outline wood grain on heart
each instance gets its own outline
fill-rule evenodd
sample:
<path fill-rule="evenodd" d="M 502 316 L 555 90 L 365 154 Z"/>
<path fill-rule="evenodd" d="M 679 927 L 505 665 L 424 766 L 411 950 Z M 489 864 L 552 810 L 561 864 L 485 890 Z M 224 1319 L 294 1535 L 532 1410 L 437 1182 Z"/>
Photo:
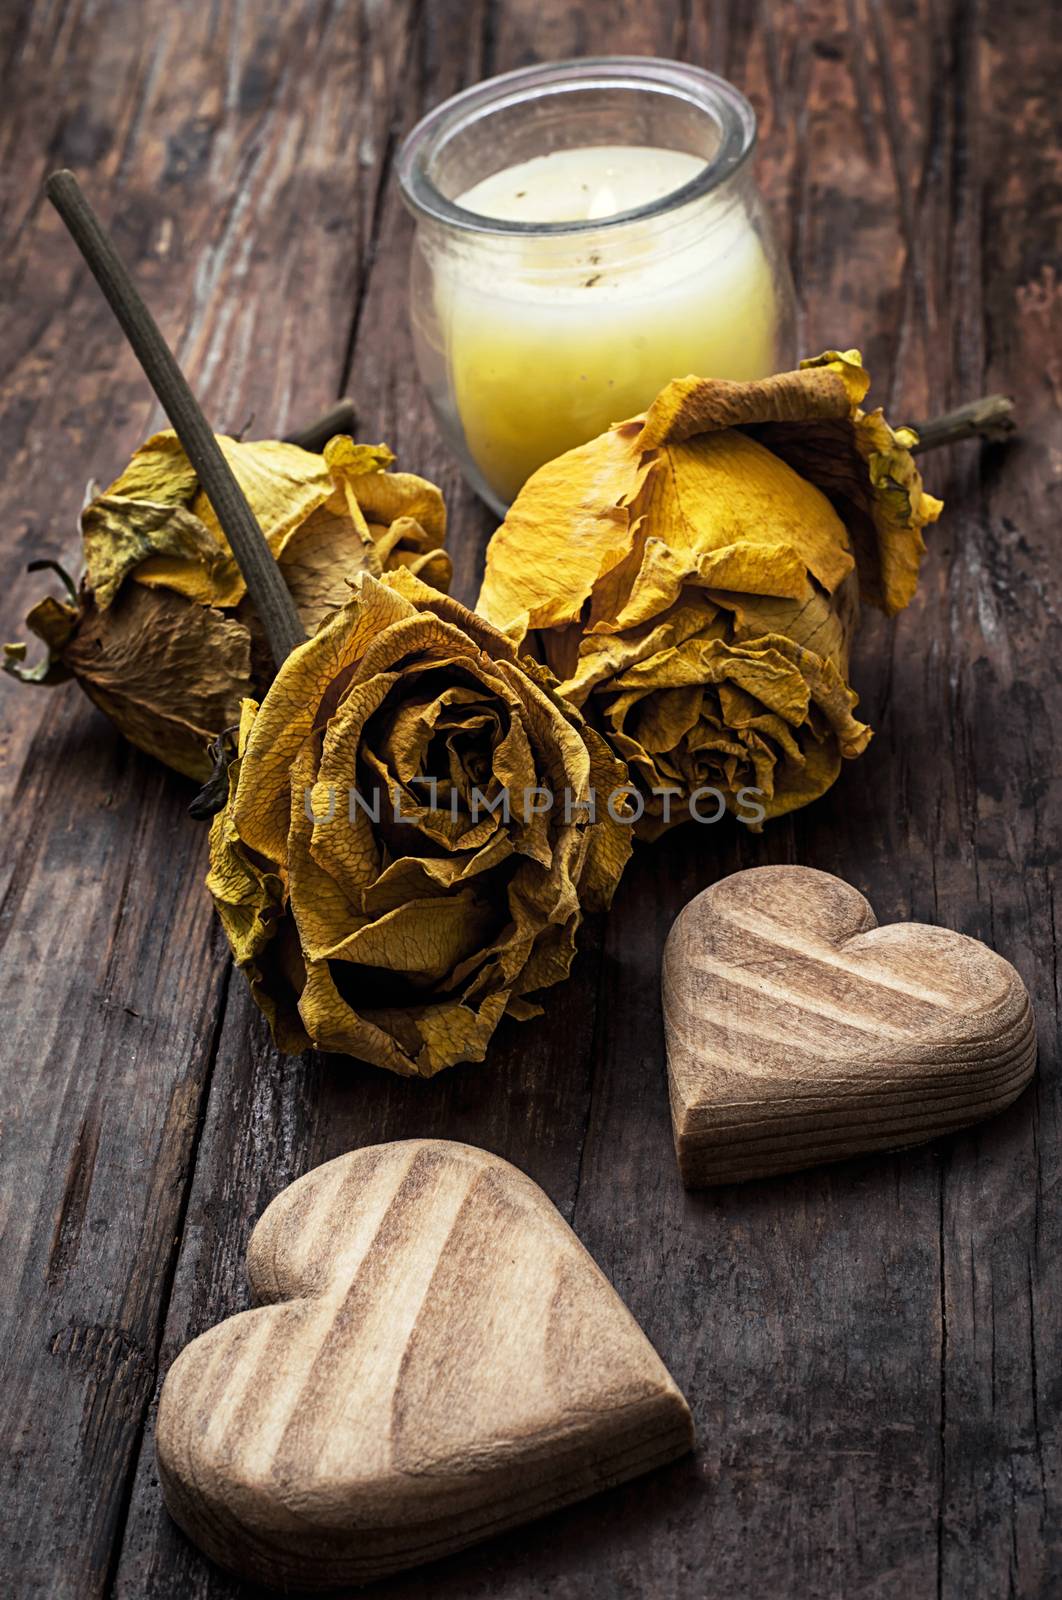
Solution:
<path fill-rule="evenodd" d="M 252 1233 L 247 1268 L 256 1299 L 270 1304 L 235 1316 L 192 1342 L 175 1361 L 163 1386 L 156 1439 L 166 1505 L 188 1534 L 220 1564 L 259 1581 L 309 1589 L 356 1583 L 433 1558 L 675 1459 L 693 1445 L 689 1409 L 663 1365 L 612 1287 L 541 1190 L 509 1163 L 460 1143 L 417 1140 L 362 1149 L 317 1168 L 274 1199 Z"/>
<path fill-rule="evenodd" d="M 1035 1067 L 1036 1043 L 1031 1005 L 1021 978 L 1010 964 L 980 942 L 944 929 L 907 922 L 879 927 L 869 903 L 849 884 L 822 872 L 799 866 L 769 866 L 734 874 L 703 892 L 683 909 L 669 935 L 663 959 L 663 1000 L 673 1124 L 682 1179 L 691 1188 L 780 1173 L 868 1151 L 918 1144 L 1005 1108 L 1029 1081 Z"/>

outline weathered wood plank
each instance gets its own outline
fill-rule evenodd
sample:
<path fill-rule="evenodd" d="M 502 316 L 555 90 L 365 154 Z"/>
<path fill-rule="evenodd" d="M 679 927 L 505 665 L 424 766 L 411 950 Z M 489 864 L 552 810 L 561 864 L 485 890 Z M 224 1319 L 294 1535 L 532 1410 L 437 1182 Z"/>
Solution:
<path fill-rule="evenodd" d="M 1055 1199 L 1062 1176 L 1062 1087 L 1059 1076 L 1059 731 L 1062 726 L 1062 630 L 1058 614 L 1058 463 L 1062 449 L 1062 334 L 1058 274 L 1062 219 L 1058 66 L 1045 50 L 1042 9 L 1028 0 L 1002 12 L 978 7 L 971 19 L 981 47 L 956 39 L 950 196 L 942 172 L 936 213 L 948 222 L 942 257 L 953 392 L 1000 378 L 1018 395 L 1023 435 L 1014 450 L 959 453 L 953 476 L 973 516 L 953 532 L 947 547 L 948 672 L 956 752 L 956 782 L 950 830 L 959 846 L 940 838 L 940 895 L 956 915 L 1012 954 L 1038 1002 L 1042 1061 L 1026 1113 L 960 1140 L 947 1156 L 941 1218 L 946 1335 L 942 1352 L 942 1587 L 945 1593 L 1043 1595 L 1062 1585 L 1060 1493 L 1062 1305 L 1058 1282 L 1062 1227 Z"/>
<path fill-rule="evenodd" d="M 87 477 L 110 475 L 154 422 L 151 397 L 39 187 L 47 170 L 64 162 L 78 168 L 215 419 L 233 429 L 255 411 L 260 429 L 283 428 L 294 405 L 309 411 L 333 398 L 342 380 L 349 327 L 366 257 L 393 90 L 375 77 L 402 37 L 398 7 L 378 22 L 377 55 L 366 51 L 356 17 L 337 5 L 100 8 L 76 3 L 6 8 L 2 208 L 7 251 L 0 327 L 4 633 L 13 638 L 43 579 L 22 573 L 28 556 L 66 552 Z M 191 789 L 121 744 L 74 688 L 34 693 L 5 680 L 2 791 L 8 822 L 0 875 L 6 1131 L 3 1247 L 4 1455 L 13 1467 L 2 1567 L 25 1592 L 82 1597 L 104 1592 L 128 1498 L 130 1465 L 155 1379 L 158 1344 L 229 965 L 201 888 L 205 837 L 184 813 Z"/>

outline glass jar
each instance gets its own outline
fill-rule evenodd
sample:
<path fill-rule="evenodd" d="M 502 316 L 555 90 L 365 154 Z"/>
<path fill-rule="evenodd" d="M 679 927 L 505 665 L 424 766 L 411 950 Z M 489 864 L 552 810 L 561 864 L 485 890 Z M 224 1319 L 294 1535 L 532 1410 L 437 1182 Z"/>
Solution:
<path fill-rule="evenodd" d="M 756 117 L 746 98 L 724 79 L 688 65 L 651 58 L 608 56 L 535 66 L 479 83 L 436 108 L 407 135 L 397 163 L 403 197 L 418 221 L 412 257 L 411 312 L 417 364 L 439 424 L 475 490 L 501 515 L 536 467 L 645 408 L 670 379 L 689 375 L 751 380 L 793 365 L 793 284 L 750 172 Z"/>

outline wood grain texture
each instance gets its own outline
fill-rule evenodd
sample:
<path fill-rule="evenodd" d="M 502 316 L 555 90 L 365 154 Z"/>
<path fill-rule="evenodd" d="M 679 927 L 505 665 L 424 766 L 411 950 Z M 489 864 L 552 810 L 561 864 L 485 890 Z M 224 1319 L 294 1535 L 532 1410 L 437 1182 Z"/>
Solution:
<path fill-rule="evenodd" d="M 448 1141 L 412 1140 L 358 1150 L 315 1169 L 275 1199 L 251 1234 L 247 1272 L 258 1307 L 223 1323 L 189 1345 L 170 1369 L 160 1400 L 157 1445 L 162 1486 L 168 1509 L 197 1543 L 225 1567 L 276 1586 L 315 1589 L 358 1583 L 429 1560 L 672 1461 L 693 1447 L 688 1407 L 656 1354 L 599 1270 L 543 1193 L 514 1167 L 478 1149 Z"/>
<path fill-rule="evenodd" d="M 1035 1068 L 1036 1039 L 1031 1000 L 1012 964 L 979 942 L 947 930 L 906 922 L 880 928 L 864 895 L 834 876 L 801 866 L 765 866 L 734 874 L 700 893 L 679 915 L 667 939 L 662 963 L 662 1003 L 673 1128 L 680 1173 L 689 1188 L 785 1173 L 858 1154 L 917 1145 L 1007 1108 L 1027 1084 Z"/>
<path fill-rule="evenodd" d="M 163 1511 L 154 1468 L 152 1386 L 188 1340 L 247 1303 L 243 1258 L 252 1223 L 275 1193 L 311 1167 L 356 1145 L 417 1135 L 465 1139 L 514 1161 L 544 1188 L 600 1262 L 692 1401 L 700 1444 L 697 1457 L 367 1592 L 404 1599 L 565 1600 L 662 1595 L 680 1600 L 839 1597 L 1042 1598 L 1062 1585 L 1062 1213 L 1062 1101 L 1058 1071 L 1060 678 L 1058 460 L 1062 457 L 1058 45 L 1046 0 L 658 0 L 575 7 L 567 0 L 308 0 L 255 6 L 16 0 L 0 9 L 0 191 L 5 243 L 0 380 L 3 636 L 14 637 L 40 582 L 20 570 L 31 554 L 69 550 L 85 477 L 116 469 L 150 424 L 148 400 L 39 201 L 39 180 L 61 161 L 76 167 L 131 257 L 167 332 L 220 423 L 277 429 L 352 385 L 366 438 L 384 438 L 447 491 L 461 600 L 474 599 L 490 519 L 462 488 L 417 387 L 404 310 L 408 222 L 387 175 L 396 140 L 422 109 L 480 75 L 567 53 L 628 50 L 676 55 L 726 73 L 750 94 L 760 118 L 759 171 L 796 269 L 803 348 L 858 344 L 891 411 L 921 418 L 993 389 L 1014 394 L 1022 429 L 1016 444 L 926 459 L 927 486 L 947 499 L 915 605 L 892 624 L 865 616 L 853 670 L 876 741 L 820 804 L 751 838 L 741 830 L 690 827 L 634 857 L 607 923 L 588 928 L 580 960 L 541 1021 L 500 1031 L 487 1064 L 410 1087 L 333 1058 L 278 1059 L 237 983 L 220 1002 L 195 879 L 202 836 L 184 817 L 182 788 L 121 747 L 76 692 L 0 694 L 0 802 L 11 817 L 0 862 L 3 909 L 8 1205 L 2 1435 L 15 1463 L 3 1532 L 16 1594 L 163 1600 L 248 1600 L 259 1592 L 204 1560 Z M 951 926 L 1008 954 L 1034 997 L 1041 1062 L 1032 1086 L 999 1118 L 928 1146 L 751 1184 L 684 1193 L 674 1168 L 660 1007 L 660 953 L 674 917 L 697 892 L 739 868 L 798 861 L 837 873 L 867 894 L 880 918 Z M 65 1272 L 48 1284 L 45 1268 L 57 1215 Z M 154 1120 L 179 1082 L 179 1112 Z"/>

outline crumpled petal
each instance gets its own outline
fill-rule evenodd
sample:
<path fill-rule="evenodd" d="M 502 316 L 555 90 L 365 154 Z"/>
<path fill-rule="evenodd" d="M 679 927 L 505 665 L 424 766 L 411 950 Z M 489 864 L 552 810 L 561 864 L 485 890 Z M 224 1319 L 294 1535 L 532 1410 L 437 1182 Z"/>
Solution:
<path fill-rule="evenodd" d="M 604 802 L 627 783 L 626 768 L 557 691 L 547 668 L 519 657 L 511 643 L 491 626 L 400 567 L 381 581 L 362 573 L 351 596 L 283 666 L 260 706 L 245 712 L 227 808 L 214 824 L 209 885 L 236 956 L 279 1037 L 357 1056 L 395 1072 L 427 1076 L 461 1060 L 481 1060 L 501 1017 L 535 1015 L 534 995 L 567 975 L 584 911 L 606 908 L 631 850 L 631 830 L 618 803 L 612 815 Z M 525 800 L 528 792 L 555 797 L 548 812 Z"/>
<path fill-rule="evenodd" d="M 859 574 L 862 600 L 892 615 L 907 606 L 914 594 L 925 549 L 922 528 L 938 520 L 943 503 L 925 491 L 911 450 L 918 438 L 912 428 L 891 429 L 880 408 L 868 413 L 859 406 L 870 384 L 857 351 L 829 352 L 802 363 L 801 375 L 809 382 L 827 372 L 844 384 L 852 402 L 851 415 L 840 423 L 826 419 L 811 427 L 801 427 L 788 418 L 769 416 L 754 430 L 758 439 L 826 494 L 847 526 Z"/>
<path fill-rule="evenodd" d="M 231 555 L 210 534 L 203 522 L 184 506 L 127 499 L 118 495 L 104 494 L 87 506 L 81 518 L 87 584 L 100 611 L 105 611 L 113 601 L 126 577 L 140 571 L 140 582 L 163 582 L 167 571 L 175 576 L 171 587 L 204 604 L 235 604 L 240 597 L 238 573 Z"/>
<path fill-rule="evenodd" d="M 318 511 L 317 532 L 327 526 L 335 541 L 333 605 L 342 602 L 338 585 L 361 569 L 378 575 L 393 563 L 396 550 L 437 551 L 445 539 L 445 513 L 438 489 L 413 474 L 389 474 L 394 457 L 386 445 L 361 444 L 342 434 L 329 441 L 322 456 L 281 441 L 238 441 L 219 435 L 217 440 L 275 556 L 284 567 L 288 544 Z M 144 585 L 169 587 L 200 603 L 226 608 L 238 606 L 246 587 L 210 504 L 193 475 L 189 486 L 187 461 L 168 432 L 146 441 L 125 473 L 100 498 L 109 511 L 109 537 L 93 539 L 91 563 L 86 549 L 88 580 L 94 592 L 103 582 L 110 596 L 130 571 Z M 129 486 L 149 483 L 157 500 L 144 502 L 129 495 Z M 135 531 L 119 544 L 115 522 L 122 512 Z M 98 500 L 85 509 L 83 523 L 95 524 L 101 516 Z M 436 577 L 450 578 L 446 561 L 435 566 Z M 394 537 L 390 525 L 400 518 L 408 520 Z M 375 526 L 385 547 L 381 553 L 370 529 Z"/>
<path fill-rule="evenodd" d="M 23 648 L 7 646 L 8 669 L 24 681 L 51 684 L 75 678 L 92 701 L 132 743 L 189 778 L 205 783 L 213 769 L 207 746 L 237 720 L 241 698 L 251 692 L 251 639 L 246 627 L 214 608 L 192 607 L 175 593 L 127 584 L 106 612 L 96 607 L 92 596 L 83 590 L 76 605 L 45 597 L 27 616 L 27 625 L 47 645 L 48 653 L 36 667 L 22 668 Z"/>
<path fill-rule="evenodd" d="M 257 859 L 244 847 L 233 824 L 228 808 L 215 816 L 210 836 L 210 867 L 206 882 L 236 962 L 247 978 L 254 999 L 267 1017 L 279 1046 L 294 1054 L 308 1047 L 309 1039 L 297 1011 L 297 994 L 304 980 L 301 954 L 283 915 L 285 888 L 283 877 Z M 241 758 L 257 708 L 255 700 L 244 700 L 240 714 L 237 757 L 229 767 L 230 797 L 238 782 Z"/>
<path fill-rule="evenodd" d="M 639 450 L 653 449 L 704 434 L 772 422 L 847 421 L 866 394 L 870 382 L 857 351 L 833 352 L 803 363 L 799 370 L 744 383 L 722 380 L 704 380 L 693 376 L 673 382 L 661 392 L 642 419 L 634 419 Z"/>

